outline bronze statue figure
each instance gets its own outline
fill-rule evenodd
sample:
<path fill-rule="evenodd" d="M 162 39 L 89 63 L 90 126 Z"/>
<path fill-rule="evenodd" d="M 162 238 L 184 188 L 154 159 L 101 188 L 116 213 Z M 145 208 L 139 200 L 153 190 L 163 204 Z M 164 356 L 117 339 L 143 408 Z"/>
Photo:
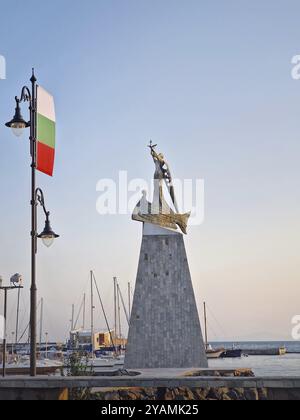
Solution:
<path fill-rule="evenodd" d="M 174 206 L 177 213 L 179 212 L 175 196 L 175 192 L 173 184 L 173 181 L 171 173 L 170 168 L 167 162 L 166 162 L 163 154 L 159 154 L 155 151 L 156 145 L 152 145 L 152 140 L 148 146 L 151 150 L 151 154 L 153 158 L 155 164 L 156 170 L 154 175 L 155 185 L 156 188 L 158 183 L 159 187 L 159 191 L 158 193 L 161 201 L 164 201 L 163 194 L 163 181 L 165 181 Z M 154 196 L 155 198 L 157 195 L 157 191 L 155 191 Z"/>
<path fill-rule="evenodd" d="M 155 166 L 154 183 L 154 195 L 152 204 L 148 202 L 146 196 L 146 192 L 143 193 L 143 197 L 136 207 L 132 216 L 133 220 L 157 225 L 165 228 L 177 230 L 177 225 L 185 235 L 187 232 L 187 226 L 190 213 L 180 214 L 178 209 L 172 175 L 168 164 L 165 159 L 164 155 L 156 152 L 157 145 L 153 145 L 151 140 L 149 147 L 151 151 L 151 155 L 154 161 Z M 163 187 L 166 184 L 174 209 L 174 210 L 170 207 L 164 197 Z"/>

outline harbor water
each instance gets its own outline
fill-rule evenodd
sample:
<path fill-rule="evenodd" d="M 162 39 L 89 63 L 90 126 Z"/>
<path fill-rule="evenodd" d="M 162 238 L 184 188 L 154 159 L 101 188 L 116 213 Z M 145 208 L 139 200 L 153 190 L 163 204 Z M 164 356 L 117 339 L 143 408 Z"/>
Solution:
<path fill-rule="evenodd" d="M 300 377 L 300 342 L 294 342 L 262 342 L 224 343 L 212 343 L 213 347 L 218 348 L 222 346 L 230 350 L 233 346 L 244 350 L 251 349 L 255 350 L 279 348 L 284 347 L 287 349 L 287 354 L 282 356 L 252 356 L 233 359 L 213 359 L 209 361 L 210 368 L 228 369 L 237 368 L 251 368 L 254 372 L 256 376 L 264 376 L 276 377 L 280 376 L 287 377 L 293 376 L 296 377 Z"/>

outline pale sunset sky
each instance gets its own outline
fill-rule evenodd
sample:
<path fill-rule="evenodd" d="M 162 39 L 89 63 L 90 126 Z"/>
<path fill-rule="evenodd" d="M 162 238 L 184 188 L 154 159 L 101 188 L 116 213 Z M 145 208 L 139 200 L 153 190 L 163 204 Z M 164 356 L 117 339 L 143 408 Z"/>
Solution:
<path fill-rule="evenodd" d="M 211 340 L 291 340 L 292 318 L 300 312 L 300 164 L 300 82 L 292 78 L 292 57 L 300 54 L 300 3 L 296 0 L 185 0 L 53 0 L 49 2 L 34 0 L 1 0 L 0 55 L 6 58 L 6 80 L 0 80 L 0 273 L 6 280 L 17 271 L 23 275 L 25 287 L 21 309 L 21 328 L 25 329 L 29 314 L 30 260 L 30 164 L 28 136 L 16 139 L 3 124 L 13 116 L 15 95 L 19 95 L 23 85 L 29 83 L 31 68 L 35 66 L 38 82 L 55 97 L 57 120 L 57 141 L 55 171 L 53 179 L 38 173 L 38 184 L 44 190 L 53 226 L 61 236 L 49 250 L 39 245 L 38 264 L 38 292 L 45 301 L 44 329 L 53 340 L 65 340 L 69 332 L 72 303 L 78 310 L 84 289 L 88 293 L 89 270 L 94 269 L 111 324 L 113 317 L 113 276 L 117 276 L 125 296 L 128 281 L 134 286 L 143 226 L 130 220 L 132 215 L 101 216 L 96 212 L 97 182 L 104 178 L 117 180 L 120 170 L 128 171 L 129 179 L 142 178 L 149 180 L 153 174 L 153 165 L 146 146 L 151 137 L 166 156 L 176 178 L 204 179 L 205 185 L 205 217 L 203 225 L 190 227 L 186 244 L 195 291 L 202 320 L 202 302 L 206 300 L 212 313 L 209 317 Z M 10 294 L 9 331 L 14 331 L 16 295 Z M 105 328 L 104 319 L 97 304 L 96 323 L 98 328 Z M 39 229 L 43 228 L 44 216 L 39 212 Z"/>

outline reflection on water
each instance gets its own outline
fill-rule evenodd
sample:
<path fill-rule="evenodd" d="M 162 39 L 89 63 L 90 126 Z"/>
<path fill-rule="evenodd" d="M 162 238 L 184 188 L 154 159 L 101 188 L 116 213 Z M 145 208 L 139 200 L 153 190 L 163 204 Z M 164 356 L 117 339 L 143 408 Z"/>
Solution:
<path fill-rule="evenodd" d="M 251 368 L 254 372 L 256 376 L 288 376 L 300 377 L 300 354 L 288 354 L 284 356 L 255 356 L 245 357 L 238 359 L 217 359 L 209 361 L 209 367 L 214 369 L 217 368 L 223 369 L 244 368 Z"/>

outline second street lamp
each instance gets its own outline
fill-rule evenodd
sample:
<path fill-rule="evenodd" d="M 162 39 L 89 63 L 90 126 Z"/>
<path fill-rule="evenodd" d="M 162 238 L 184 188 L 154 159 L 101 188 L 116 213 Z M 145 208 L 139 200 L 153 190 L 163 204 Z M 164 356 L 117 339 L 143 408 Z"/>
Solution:
<path fill-rule="evenodd" d="M 41 238 L 47 246 L 51 245 L 54 239 L 58 237 L 52 230 L 50 226 L 49 217 L 50 213 L 46 211 L 44 201 L 44 196 L 41 190 L 36 188 L 37 151 L 37 81 L 33 70 L 31 80 L 31 90 L 26 86 L 23 87 L 20 98 L 16 97 L 16 105 L 15 114 L 12 120 L 5 125 L 12 129 L 14 134 L 19 138 L 25 128 L 30 127 L 30 136 L 31 176 L 31 278 L 30 301 L 30 376 L 36 376 L 36 364 L 37 358 L 36 354 L 37 338 L 37 334 L 36 330 L 37 324 L 37 299 L 36 268 L 37 238 Z M 39 236 L 37 232 L 37 205 L 41 203 L 46 215 L 46 224 L 44 232 Z M 29 102 L 30 121 L 26 122 L 21 114 L 20 103 Z"/>
<path fill-rule="evenodd" d="M 53 243 L 55 239 L 59 238 L 59 235 L 58 235 L 53 231 L 51 227 L 49 218 L 51 213 L 47 211 L 45 205 L 44 196 L 43 192 L 39 187 L 36 191 L 36 201 L 40 203 L 40 204 L 43 208 L 46 217 L 45 226 L 45 227 L 42 233 L 37 236 L 38 238 L 42 240 L 45 246 L 49 248 Z"/>

